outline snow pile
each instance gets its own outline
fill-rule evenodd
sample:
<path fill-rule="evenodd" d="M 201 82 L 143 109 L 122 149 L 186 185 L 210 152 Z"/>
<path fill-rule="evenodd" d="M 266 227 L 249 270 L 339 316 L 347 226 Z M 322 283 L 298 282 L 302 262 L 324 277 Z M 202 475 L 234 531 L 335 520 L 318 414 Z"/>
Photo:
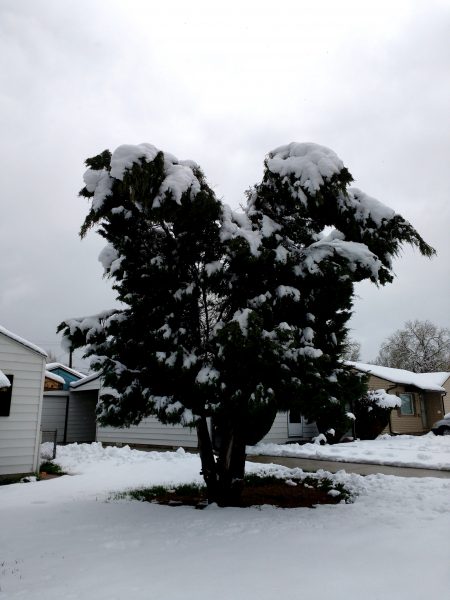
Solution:
<path fill-rule="evenodd" d="M 450 436 L 435 436 L 432 432 L 423 436 L 411 436 L 407 435 L 393 436 L 385 435 L 379 437 L 375 440 L 358 440 L 353 442 L 322 446 L 313 443 L 280 445 L 274 444 L 261 444 L 248 448 L 248 455 L 289 456 L 337 461 L 424 468 L 443 470 L 450 470 Z"/>
<path fill-rule="evenodd" d="M 90 469 L 93 464 L 96 468 L 101 462 L 116 467 L 123 465 L 130 465 L 138 463 L 146 463 L 154 461 L 163 460 L 166 462 L 182 460 L 187 456 L 184 450 L 181 448 L 176 452 L 160 453 L 162 452 L 145 452 L 132 449 L 128 446 L 121 447 L 111 446 L 103 447 L 101 443 L 97 442 L 89 444 L 72 444 L 57 447 L 57 454 L 55 462 L 65 471 L 72 474 L 85 472 Z"/>
<path fill-rule="evenodd" d="M 41 445 L 40 450 L 40 454 L 41 462 L 48 460 L 52 460 L 53 458 L 54 445 L 53 442 L 43 442 Z"/>

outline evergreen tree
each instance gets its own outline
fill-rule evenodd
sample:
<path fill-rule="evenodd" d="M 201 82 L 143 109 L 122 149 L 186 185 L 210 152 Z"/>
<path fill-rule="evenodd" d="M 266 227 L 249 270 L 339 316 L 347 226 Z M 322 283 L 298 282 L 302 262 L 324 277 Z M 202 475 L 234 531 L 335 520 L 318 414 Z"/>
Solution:
<path fill-rule="evenodd" d="M 91 199 L 91 208 L 80 233 L 95 225 L 108 244 L 99 257 L 123 307 L 91 317 L 67 320 L 58 327 L 72 347 L 87 345 L 87 355 L 93 357 L 92 367 L 101 372 L 105 387 L 115 391 L 102 395 L 98 408 L 98 420 L 105 425 L 130 425 L 153 413 L 164 423 L 181 423 L 197 427 L 203 474 L 208 487 L 209 498 L 223 505 L 237 502 L 243 485 L 246 444 L 258 441 L 269 429 L 277 411 L 298 408 L 324 431 L 334 428 L 337 436 L 348 428 L 345 405 L 364 392 L 364 383 L 340 362 L 348 332 L 345 326 L 351 312 L 354 283 L 367 278 L 381 285 L 391 280 L 391 259 L 403 241 L 413 244 L 428 257 L 434 252 L 402 217 L 362 192 L 347 188 L 353 178 L 333 151 L 314 144 L 292 144 L 275 149 L 266 159 L 263 181 L 249 192 L 245 213 L 234 213 L 214 196 L 197 164 L 180 160 L 145 143 L 139 146 L 121 146 L 112 154 L 107 151 L 87 161 L 86 184 L 80 194 Z"/>

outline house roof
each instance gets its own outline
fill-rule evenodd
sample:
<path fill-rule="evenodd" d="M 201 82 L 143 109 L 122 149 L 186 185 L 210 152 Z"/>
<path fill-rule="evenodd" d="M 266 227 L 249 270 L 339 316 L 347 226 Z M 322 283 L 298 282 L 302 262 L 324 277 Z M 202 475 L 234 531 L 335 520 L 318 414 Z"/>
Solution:
<path fill-rule="evenodd" d="M 79 389 L 86 384 L 87 384 L 95 380 L 100 378 L 100 374 L 98 373 L 94 373 L 94 374 L 87 376 L 86 376 L 81 380 L 73 382 L 71 382 L 70 387 L 72 389 Z"/>
<path fill-rule="evenodd" d="M 55 374 L 50 371 L 46 370 L 45 373 L 45 377 L 62 384 L 66 383 L 65 382 L 65 380 L 61 377 L 60 376 Z"/>
<path fill-rule="evenodd" d="M 46 368 L 48 371 L 52 371 L 58 369 L 58 368 L 64 370 L 69 373 L 81 379 L 86 377 L 86 375 L 63 364 L 58 362 L 54 362 L 50 363 L 47 363 Z"/>
<path fill-rule="evenodd" d="M 0 388 L 10 387 L 10 382 L 9 380 L 4 373 L 0 370 Z"/>
<path fill-rule="evenodd" d="M 410 371 L 363 363 L 350 361 L 346 361 L 346 364 L 358 370 L 395 383 L 414 386 L 423 390 L 444 392 L 443 384 L 450 376 L 450 372 L 414 373 Z"/>
<path fill-rule="evenodd" d="M 47 357 L 47 353 L 43 350 L 37 346 L 15 334 L 0 325 L 0 334 L 2 334 L 10 339 L 11 339 L 25 347 L 39 354 L 44 357 Z"/>

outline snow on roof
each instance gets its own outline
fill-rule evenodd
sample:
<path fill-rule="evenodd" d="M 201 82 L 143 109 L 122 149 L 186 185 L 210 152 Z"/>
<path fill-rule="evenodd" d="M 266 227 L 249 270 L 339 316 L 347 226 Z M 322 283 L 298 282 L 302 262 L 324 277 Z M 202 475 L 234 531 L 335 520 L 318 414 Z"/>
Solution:
<path fill-rule="evenodd" d="M 0 326 L 0 333 L 33 351 L 47 358 L 47 353 L 42 349 L 21 337 L 11 332 L 4 327 Z"/>
<path fill-rule="evenodd" d="M 0 388 L 10 387 L 10 382 L 4 373 L 0 370 Z"/>
<path fill-rule="evenodd" d="M 45 373 L 45 377 L 62 384 L 66 383 L 65 382 L 65 380 L 61 377 L 60 376 L 55 374 L 50 371 L 46 370 Z"/>
<path fill-rule="evenodd" d="M 47 363 L 46 368 L 48 371 L 52 371 L 58 369 L 62 369 L 75 376 L 79 377 L 80 379 L 86 377 L 86 375 L 67 366 L 61 363 L 57 362 L 52 362 L 54 363 Z"/>
<path fill-rule="evenodd" d="M 392 382 L 401 384 L 412 385 L 420 389 L 431 391 L 445 391 L 442 385 L 450 376 L 450 372 L 418 373 L 414 373 L 410 371 L 352 361 L 346 361 L 346 364 L 358 370 Z"/>
<path fill-rule="evenodd" d="M 78 389 L 92 381 L 98 378 L 100 378 L 100 374 L 98 373 L 94 373 L 94 374 L 87 376 L 83 376 L 85 377 L 81 380 L 73 382 L 70 383 L 70 387 Z"/>
<path fill-rule="evenodd" d="M 446 381 L 450 376 L 450 372 L 434 372 L 430 373 L 426 373 L 418 374 L 423 381 L 427 382 L 429 378 L 431 382 L 438 385 L 443 386 Z"/>

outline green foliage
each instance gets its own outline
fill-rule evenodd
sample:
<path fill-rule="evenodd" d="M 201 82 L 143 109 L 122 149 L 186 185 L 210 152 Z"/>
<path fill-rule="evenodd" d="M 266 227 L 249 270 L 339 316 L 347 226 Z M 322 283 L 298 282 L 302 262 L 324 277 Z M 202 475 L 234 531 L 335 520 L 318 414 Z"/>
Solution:
<path fill-rule="evenodd" d="M 63 474 L 61 467 L 52 461 L 46 461 L 42 463 L 41 462 L 39 469 L 40 472 L 44 472 L 50 474 Z"/>
<path fill-rule="evenodd" d="M 389 424 L 390 416 L 392 409 L 390 408 L 384 408 L 377 406 L 366 396 L 365 396 L 354 404 L 354 414 L 356 418 L 355 425 L 355 433 L 357 438 L 365 440 L 371 440 L 376 439 Z"/>
<path fill-rule="evenodd" d="M 356 417 L 355 426 L 355 433 L 358 438 L 363 439 L 375 439 L 389 424 L 392 409 L 401 405 L 401 402 L 395 395 L 387 394 L 385 390 L 370 390 L 353 402 L 352 411 Z"/>
<path fill-rule="evenodd" d="M 130 499 L 142 502 L 151 502 L 176 505 L 184 504 L 197 506 L 206 498 L 207 490 L 206 486 L 194 483 L 189 483 L 173 486 L 166 486 L 160 485 L 147 488 L 141 488 L 120 493 L 113 495 L 113 500 L 125 500 Z M 331 493 L 345 503 L 351 503 L 354 499 L 354 495 L 344 484 L 335 482 L 331 478 L 314 475 L 298 477 L 280 477 L 263 473 L 245 474 L 245 487 L 259 486 L 272 486 L 288 481 L 288 485 L 292 482 L 299 486 L 304 486 L 327 493 Z"/>
<path fill-rule="evenodd" d="M 405 220 L 361 192 L 347 188 L 353 177 L 333 152 L 313 144 L 291 144 L 268 154 L 262 182 L 249 191 L 245 214 L 234 213 L 217 198 L 198 167 L 148 145 L 119 147 L 112 155 L 108 150 L 88 160 L 82 194 L 92 205 L 81 230 L 82 237 L 93 225 L 109 244 L 100 257 L 122 307 L 87 318 L 65 320 L 58 328 L 73 348 L 87 345 L 86 356 L 92 357 L 92 367 L 101 373 L 106 388 L 98 408 L 98 419 L 103 425 L 123 426 L 134 424 L 153 414 L 163 423 L 179 423 L 198 427 L 203 473 L 211 490 L 221 480 L 221 491 L 242 481 L 246 441 L 254 442 L 267 432 L 278 410 L 298 409 L 310 420 L 343 433 L 347 427 L 346 406 L 363 393 L 363 382 L 340 362 L 347 339 L 346 323 L 351 315 L 354 283 L 366 279 L 383 284 L 392 279 L 391 260 L 404 242 L 415 245 L 427 257 L 434 252 Z M 212 417 L 220 442 L 219 457 L 214 456 L 205 419 Z M 324 233 L 330 225 L 336 228 L 328 236 Z"/>

